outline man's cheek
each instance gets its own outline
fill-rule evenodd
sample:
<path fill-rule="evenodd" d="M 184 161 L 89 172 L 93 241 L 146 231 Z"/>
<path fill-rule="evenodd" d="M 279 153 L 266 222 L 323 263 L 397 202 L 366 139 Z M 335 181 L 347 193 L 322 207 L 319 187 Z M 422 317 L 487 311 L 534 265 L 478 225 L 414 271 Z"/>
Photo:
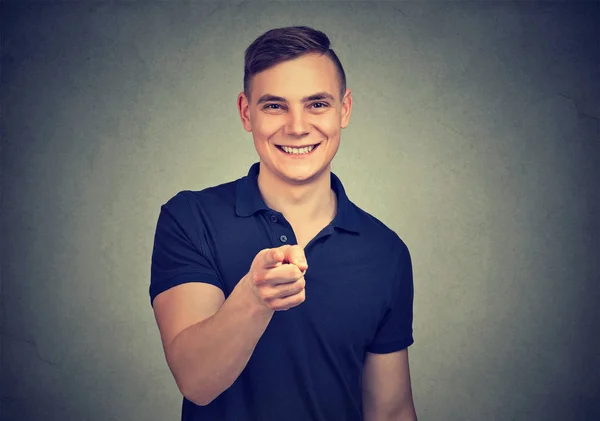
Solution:
<path fill-rule="evenodd" d="M 339 120 L 332 118 L 328 118 L 326 119 L 322 119 L 317 126 L 318 129 L 329 137 L 333 137 L 339 133 L 340 125 Z"/>
<path fill-rule="evenodd" d="M 262 121 L 259 127 L 259 131 L 263 136 L 268 137 L 275 135 L 282 127 L 283 123 L 277 119 L 267 119 Z"/>

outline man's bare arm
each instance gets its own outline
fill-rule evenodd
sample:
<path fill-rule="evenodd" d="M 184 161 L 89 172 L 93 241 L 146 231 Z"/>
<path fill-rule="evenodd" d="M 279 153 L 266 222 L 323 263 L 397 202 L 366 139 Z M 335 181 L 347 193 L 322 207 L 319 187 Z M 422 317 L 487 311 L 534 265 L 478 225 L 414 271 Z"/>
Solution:
<path fill-rule="evenodd" d="M 198 405 L 206 405 L 233 384 L 247 363 L 256 345 L 272 317 L 273 311 L 257 307 L 240 282 L 232 292 L 228 299 L 224 300 L 222 291 L 213 285 L 198 283 L 182 284 L 155 297 L 154 310 L 161 331 L 171 331 L 167 321 L 170 312 L 176 311 L 182 315 L 187 313 L 189 318 L 198 313 L 199 303 L 211 301 L 205 308 L 218 308 L 214 314 L 200 321 L 189 325 L 172 337 L 167 332 L 163 341 L 163 345 L 167 362 L 181 393 L 188 399 Z M 187 317 L 183 316 L 177 319 L 180 323 Z M 187 308 L 182 308 L 181 303 L 188 303 Z"/>
<path fill-rule="evenodd" d="M 199 405 L 206 405 L 232 385 L 247 364 L 258 341 L 266 329 L 275 311 L 291 308 L 304 301 L 304 276 L 295 264 L 281 264 L 285 260 L 290 261 L 303 259 L 303 251 L 301 257 L 291 256 L 298 253 L 298 249 L 286 245 L 284 251 L 277 249 L 265 250 L 257 255 L 249 273 L 243 277 L 226 300 L 221 290 L 213 285 L 198 283 L 188 283 L 170 289 L 158 295 L 153 303 L 167 362 L 182 394 L 189 400 Z"/>
<path fill-rule="evenodd" d="M 408 349 L 386 354 L 377 354 L 367 353 L 363 375 L 363 393 L 364 421 L 416 421 L 417 418 L 413 402 L 408 360 Z"/>

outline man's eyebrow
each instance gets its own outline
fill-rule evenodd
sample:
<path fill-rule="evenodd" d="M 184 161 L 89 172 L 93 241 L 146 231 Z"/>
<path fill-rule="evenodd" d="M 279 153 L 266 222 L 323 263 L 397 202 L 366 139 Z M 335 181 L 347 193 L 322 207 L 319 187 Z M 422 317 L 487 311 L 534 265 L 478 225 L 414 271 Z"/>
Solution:
<path fill-rule="evenodd" d="M 334 96 L 327 92 L 321 92 L 302 98 L 302 102 L 307 102 L 311 101 L 324 100 L 335 101 L 335 100 Z"/>
<path fill-rule="evenodd" d="M 285 98 L 268 94 L 264 94 L 266 95 L 263 95 L 258 99 L 257 104 L 265 103 L 266 102 L 288 102 Z"/>
<path fill-rule="evenodd" d="M 319 92 L 303 98 L 302 97 L 301 102 L 306 103 L 304 102 L 323 100 L 335 101 L 334 96 L 327 92 Z M 261 104 L 267 102 L 282 102 L 284 103 L 288 101 L 285 98 L 278 96 L 268 94 L 264 94 L 258 99 L 257 104 Z"/>

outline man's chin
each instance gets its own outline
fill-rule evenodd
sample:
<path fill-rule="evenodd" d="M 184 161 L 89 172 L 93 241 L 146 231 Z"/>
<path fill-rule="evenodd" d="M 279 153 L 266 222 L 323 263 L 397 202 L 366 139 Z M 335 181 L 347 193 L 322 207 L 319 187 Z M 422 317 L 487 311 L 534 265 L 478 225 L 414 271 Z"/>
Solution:
<path fill-rule="evenodd" d="M 287 181 L 293 184 L 300 185 L 304 185 L 308 183 L 312 182 L 318 178 L 322 174 L 323 170 L 322 168 L 317 171 L 313 170 L 299 171 L 284 171 L 282 174 Z"/>

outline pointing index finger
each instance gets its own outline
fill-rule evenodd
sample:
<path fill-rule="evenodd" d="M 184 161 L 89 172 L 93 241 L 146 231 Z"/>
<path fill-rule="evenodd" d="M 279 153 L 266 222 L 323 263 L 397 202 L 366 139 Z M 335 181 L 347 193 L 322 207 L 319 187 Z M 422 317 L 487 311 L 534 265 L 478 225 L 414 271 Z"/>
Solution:
<path fill-rule="evenodd" d="M 263 264 L 265 268 L 273 268 L 278 266 L 283 261 L 285 257 L 285 253 L 279 248 L 273 248 L 264 253 Z"/>
<path fill-rule="evenodd" d="M 308 267 L 304 251 L 301 247 L 297 246 L 293 247 L 290 247 L 290 249 L 286 250 L 288 252 L 286 258 L 289 262 L 294 264 L 298 267 L 300 271 L 305 271 Z"/>

